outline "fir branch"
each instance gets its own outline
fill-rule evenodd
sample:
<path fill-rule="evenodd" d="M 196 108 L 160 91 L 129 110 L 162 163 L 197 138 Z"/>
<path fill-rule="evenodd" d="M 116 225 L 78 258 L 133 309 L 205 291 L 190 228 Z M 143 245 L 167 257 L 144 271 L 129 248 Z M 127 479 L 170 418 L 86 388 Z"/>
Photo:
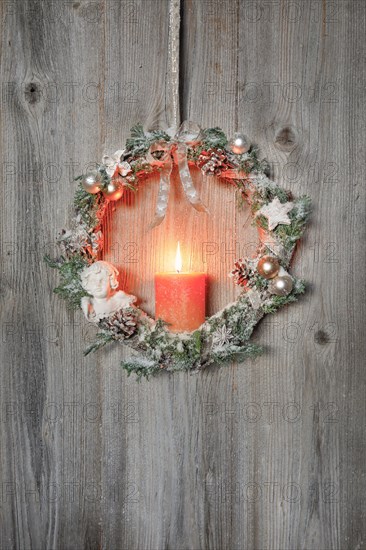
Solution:
<path fill-rule="evenodd" d="M 101 193 L 93 194 L 88 193 L 83 187 L 80 182 L 75 192 L 74 199 L 74 206 L 77 214 L 79 214 L 82 220 L 89 228 L 91 230 L 98 226 L 100 222 L 97 215 L 99 210 L 105 201 L 104 197 Z"/>
<path fill-rule="evenodd" d="M 105 346 L 106 344 L 110 342 L 114 339 L 112 335 L 105 332 L 101 332 L 96 334 L 96 340 L 89 346 L 88 346 L 84 352 L 84 356 L 86 356 L 92 352 L 94 352 Z"/>
<path fill-rule="evenodd" d="M 202 346 L 202 335 L 201 331 L 197 330 L 192 334 L 192 338 L 194 342 L 196 350 L 198 355 L 200 355 Z"/>
<path fill-rule="evenodd" d="M 259 149 L 256 145 L 252 145 L 248 153 L 250 157 L 252 165 L 251 171 L 254 172 L 260 172 L 267 173 L 269 170 L 269 164 L 267 160 L 265 159 L 259 159 Z"/>
<path fill-rule="evenodd" d="M 285 305 L 297 301 L 297 299 L 295 295 L 291 294 L 287 296 L 274 296 L 269 303 L 263 305 L 263 310 L 265 314 L 269 313 L 273 313 Z"/>
<path fill-rule="evenodd" d="M 306 223 L 311 213 L 311 199 L 307 196 L 303 196 L 296 200 L 294 208 L 289 213 L 289 217 L 291 221 L 291 225 L 278 225 L 274 230 L 275 235 L 281 242 L 286 249 L 290 249 L 302 235 L 304 231 Z"/>
<path fill-rule="evenodd" d="M 268 219 L 263 215 L 259 213 L 256 217 L 255 214 L 259 208 L 255 208 L 257 207 L 255 205 L 252 209 L 253 218 L 252 225 L 257 226 L 265 230 L 265 231 L 269 231 L 268 223 Z"/>
<path fill-rule="evenodd" d="M 137 376 L 138 382 L 144 377 L 148 380 L 150 376 L 156 375 L 161 369 L 158 364 L 151 361 L 146 360 L 143 358 L 136 358 L 134 361 L 130 360 L 121 362 L 122 368 L 127 371 L 129 377 L 133 373 Z"/>
<path fill-rule="evenodd" d="M 143 138 L 145 137 L 145 133 L 143 127 L 143 126 L 140 122 L 138 123 L 130 129 L 130 133 L 132 138 L 137 139 Z"/>
<path fill-rule="evenodd" d="M 59 259 L 55 259 L 53 260 L 49 255 L 45 255 L 44 258 L 43 258 L 48 267 L 52 268 L 53 269 L 59 269 L 63 262 L 64 260 L 65 262 L 64 258 Z"/>
<path fill-rule="evenodd" d="M 132 174 L 137 175 L 141 172 L 147 175 L 153 171 L 153 167 L 147 162 L 145 158 L 140 158 L 131 163 Z"/>
<path fill-rule="evenodd" d="M 213 352 L 214 361 L 221 364 L 229 361 L 235 360 L 239 362 L 243 362 L 248 358 L 255 358 L 262 354 L 265 349 L 261 346 L 256 344 L 250 343 L 240 346 L 235 346 L 229 347 L 221 352 Z"/>
<path fill-rule="evenodd" d="M 44 259 L 48 266 L 59 270 L 61 282 L 58 287 L 54 288 L 54 293 L 59 295 L 60 297 L 68 302 L 68 306 L 72 309 L 77 309 L 81 304 L 82 297 L 90 295 L 81 287 L 80 273 L 89 263 L 80 255 L 74 255 L 71 259 L 67 260 L 62 257 L 56 260 L 52 260 L 49 256 L 45 256 Z"/>
<path fill-rule="evenodd" d="M 105 190 L 109 184 L 111 180 L 106 170 L 106 169 L 105 165 L 100 164 L 99 166 L 98 164 L 98 170 L 101 176 L 102 190 Z"/>
<path fill-rule="evenodd" d="M 252 308 L 246 296 L 242 294 L 235 303 L 225 308 L 217 314 L 207 319 L 204 329 L 211 335 L 224 326 L 232 332 L 233 343 L 238 344 L 245 342 L 249 339 L 258 320 L 257 313 Z"/>
<path fill-rule="evenodd" d="M 160 129 L 156 129 L 148 132 L 148 136 L 150 143 L 150 144 L 157 141 L 165 141 L 169 142 L 171 139 L 169 135 L 164 131 Z"/>
<path fill-rule="evenodd" d="M 130 129 L 130 137 L 126 141 L 126 150 L 130 156 L 135 157 L 141 156 L 145 154 L 148 150 L 152 143 L 162 140 L 166 141 L 170 141 L 169 135 L 164 131 L 159 129 L 150 131 L 145 134 L 143 127 L 140 122 Z"/>
<path fill-rule="evenodd" d="M 205 147 L 201 144 L 197 144 L 199 145 L 189 146 L 187 149 L 187 157 L 188 161 L 193 162 L 195 163 L 198 159 Z"/>
<path fill-rule="evenodd" d="M 176 338 L 164 352 L 162 359 L 162 363 L 168 371 L 186 371 L 194 369 L 200 365 L 201 345 L 201 336 L 200 331 L 196 331 L 186 339 L 180 342 L 181 346 L 177 347 L 177 341 L 179 337 Z"/>
<path fill-rule="evenodd" d="M 291 219 L 295 219 L 301 221 L 305 224 L 309 218 L 311 213 L 311 199 L 308 195 L 304 195 L 295 200 L 295 205 L 293 209 L 289 214 Z"/>
<path fill-rule="evenodd" d="M 148 150 L 149 146 L 149 142 L 143 128 L 142 124 L 138 123 L 130 129 L 130 137 L 126 141 L 126 150 L 133 156 L 137 156 L 143 154 Z"/>
<path fill-rule="evenodd" d="M 264 352 L 264 348 L 263 346 L 252 343 L 248 343 L 244 346 L 242 346 L 242 349 L 238 350 L 236 354 L 236 357 L 238 361 L 242 361 L 246 359 L 247 358 L 255 358 L 262 354 Z"/>
<path fill-rule="evenodd" d="M 202 141 L 205 147 L 210 148 L 225 148 L 228 142 L 228 140 L 223 130 L 218 127 L 214 127 L 216 128 L 211 128 L 203 129 L 201 132 L 202 137 Z"/>
<path fill-rule="evenodd" d="M 259 173 L 251 180 L 254 185 L 257 191 L 253 194 L 252 205 L 258 209 L 265 204 L 271 202 L 276 196 L 282 204 L 290 200 L 291 196 L 290 192 L 280 187 L 274 182 L 268 178 L 265 174 Z"/>
<path fill-rule="evenodd" d="M 290 295 L 284 296 L 278 296 L 274 295 L 268 303 L 264 304 L 262 309 L 265 314 L 270 313 L 275 313 L 279 309 L 285 305 L 296 302 L 298 298 L 298 295 L 305 293 L 305 283 L 302 279 L 297 279 L 294 283 L 294 288 Z"/>
<path fill-rule="evenodd" d="M 248 174 L 251 172 L 266 172 L 268 169 L 268 163 L 265 159 L 261 160 L 259 158 L 259 151 L 256 145 L 252 145 L 248 152 L 241 155 L 235 155 L 235 163 L 239 171 L 243 171 Z"/>

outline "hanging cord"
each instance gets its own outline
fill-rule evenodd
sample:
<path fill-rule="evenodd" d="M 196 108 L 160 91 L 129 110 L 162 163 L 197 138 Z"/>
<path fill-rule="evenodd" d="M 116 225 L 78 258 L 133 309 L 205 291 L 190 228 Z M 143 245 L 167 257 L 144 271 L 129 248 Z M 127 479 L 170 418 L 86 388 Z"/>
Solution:
<path fill-rule="evenodd" d="M 180 14 L 181 0 L 169 0 L 169 80 L 169 86 L 171 105 L 171 120 L 169 120 L 169 124 L 177 128 L 179 127 L 180 123 L 179 87 L 179 65 L 180 43 L 180 23 L 181 19 Z"/>
<path fill-rule="evenodd" d="M 166 142 L 159 142 L 151 145 L 146 157 L 150 165 L 156 164 L 160 165 L 160 182 L 155 217 L 149 228 L 157 227 L 164 219 L 167 211 L 173 166 L 174 162 L 178 165 L 179 177 L 186 199 L 199 212 L 208 212 L 193 184 L 189 169 L 187 156 L 188 146 L 197 143 L 201 130 L 199 126 L 191 121 L 180 122 L 179 87 L 179 61 L 180 39 L 180 14 L 181 0 L 169 0 L 169 68 L 168 72 L 169 102 L 169 114 L 168 119 L 169 127 L 166 131 L 172 138 Z M 157 151 L 163 154 L 158 161 L 152 154 Z"/>

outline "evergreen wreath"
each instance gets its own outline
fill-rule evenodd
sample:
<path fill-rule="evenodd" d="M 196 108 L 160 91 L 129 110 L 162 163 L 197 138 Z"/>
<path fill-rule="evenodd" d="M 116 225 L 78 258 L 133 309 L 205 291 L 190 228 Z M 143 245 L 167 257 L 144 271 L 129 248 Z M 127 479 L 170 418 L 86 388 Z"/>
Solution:
<path fill-rule="evenodd" d="M 86 355 L 113 341 L 126 344 L 137 352 L 130 360 L 121 363 L 123 368 L 139 377 L 151 375 L 163 371 L 198 371 L 214 363 L 222 363 L 256 356 L 262 352 L 263 348 L 249 341 L 256 323 L 267 313 L 273 313 L 283 306 L 297 300 L 298 295 L 304 293 L 305 285 L 303 280 L 295 278 L 287 272 L 297 241 L 302 235 L 310 213 L 310 200 L 307 195 L 295 199 L 290 192 L 281 188 L 268 177 L 268 164 L 259 158 L 257 148 L 248 145 L 244 135 L 236 134 L 230 142 L 221 128 L 198 129 L 193 140 L 189 134 L 193 123 L 184 123 L 178 133 L 161 130 L 145 131 L 140 123 L 132 128 L 124 150 L 118 152 L 112 157 L 105 157 L 93 173 L 77 177 L 78 185 L 74 198 L 75 216 L 70 230 L 64 230 L 58 239 L 62 254 L 56 259 L 45 258 L 49 266 L 58 269 L 61 281 L 54 292 L 67 301 L 71 308 L 80 308 L 83 297 L 89 295 L 83 287 L 81 278 L 83 270 L 98 260 L 103 245 L 102 222 L 110 201 L 121 197 L 125 189 L 138 190 L 142 181 L 151 174 L 163 171 L 167 158 L 176 160 L 177 151 L 191 165 L 195 165 L 205 174 L 216 176 L 233 184 L 242 199 L 249 203 L 255 224 L 259 229 L 260 243 L 255 257 L 237 259 L 229 276 L 242 290 L 237 300 L 206 320 L 198 329 L 192 332 L 172 333 L 164 320 L 151 318 L 137 306 L 131 304 L 95 322 L 99 329 L 95 342 L 85 351 Z"/>

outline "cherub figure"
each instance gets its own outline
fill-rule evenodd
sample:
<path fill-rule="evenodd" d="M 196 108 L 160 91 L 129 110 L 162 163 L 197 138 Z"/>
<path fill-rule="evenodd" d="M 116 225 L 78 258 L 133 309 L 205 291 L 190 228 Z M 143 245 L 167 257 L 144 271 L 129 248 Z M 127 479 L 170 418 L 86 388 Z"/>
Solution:
<path fill-rule="evenodd" d="M 81 273 L 81 282 L 82 286 L 92 297 L 86 296 L 81 299 L 81 306 L 87 320 L 92 322 L 96 322 L 114 313 L 118 310 L 132 305 L 136 301 L 136 297 L 125 293 L 121 290 L 117 290 L 119 285 L 118 280 L 118 271 L 111 263 L 104 261 L 97 261 L 83 270 Z"/>

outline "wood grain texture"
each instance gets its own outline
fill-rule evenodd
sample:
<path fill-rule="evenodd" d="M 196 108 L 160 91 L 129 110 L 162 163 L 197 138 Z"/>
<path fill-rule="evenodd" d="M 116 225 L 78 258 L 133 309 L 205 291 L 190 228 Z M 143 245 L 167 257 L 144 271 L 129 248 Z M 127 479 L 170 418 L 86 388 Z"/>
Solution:
<path fill-rule="evenodd" d="M 182 118 L 223 127 L 228 133 L 242 129 L 270 160 L 275 178 L 297 195 L 307 192 L 313 197 L 315 209 L 311 226 L 297 251 L 293 271 L 312 283 L 301 302 L 263 320 L 253 339 L 268 345 L 269 353 L 253 361 L 210 370 L 197 376 L 184 375 L 164 376 L 139 384 L 127 377 L 118 364 L 129 352 L 115 346 L 84 359 L 82 352 L 93 334 L 79 313 L 71 314 L 52 292 L 58 278 L 42 264 L 43 253 L 53 251 L 56 231 L 69 223 L 74 185 L 71 180 L 90 162 L 122 146 L 132 125 L 140 120 L 148 127 L 169 125 L 170 100 L 167 79 L 168 2 L 164 0 L 49 2 L 1 2 L 1 146 L 3 162 L 1 193 L 1 271 L 0 470 L 1 474 L 0 549 L 53 549 L 105 548 L 129 550 L 365 549 L 365 370 L 365 297 L 363 275 L 365 263 L 364 110 L 366 4 L 362 1 L 196 1 L 182 2 L 181 97 Z M 188 267 L 210 273 L 209 313 L 216 311 L 236 296 L 226 276 L 235 255 L 246 255 L 257 240 L 247 209 L 237 210 L 232 188 L 191 171 L 211 215 L 197 214 L 184 202 L 176 172 L 165 226 L 146 231 L 154 213 L 158 181 L 150 179 L 136 195 L 126 196 L 106 222 L 106 255 L 121 269 L 121 284 L 139 295 L 146 311 L 153 313 L 153 273 L 170 267 L 178 238 Z"/>

